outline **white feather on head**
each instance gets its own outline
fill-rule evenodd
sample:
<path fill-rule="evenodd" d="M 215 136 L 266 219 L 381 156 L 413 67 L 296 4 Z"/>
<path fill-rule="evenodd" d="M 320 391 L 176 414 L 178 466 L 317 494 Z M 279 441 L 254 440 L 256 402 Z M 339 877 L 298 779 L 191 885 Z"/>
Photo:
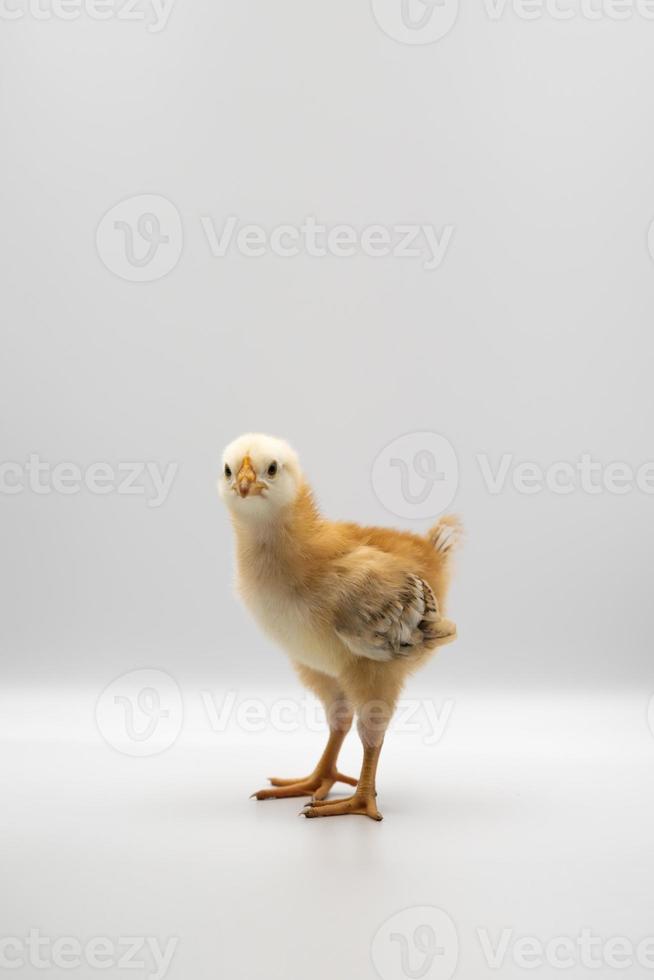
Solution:
<path fill-rule="evenodd" d="M 225 448 L 222 458 L 222 472 L 218 480 L 219 492 L 235 519 L 260 521 L 278 516 L 279 512 L 293 502 L 303 481 L 303 477 L 297 455 L 288 443 L 275 437 L 259 433 L 247 433 L 236 438 Z M 243 486 L 252 488 L 243 496 L 239 490 L 238 473 L 244 474 Z"/>

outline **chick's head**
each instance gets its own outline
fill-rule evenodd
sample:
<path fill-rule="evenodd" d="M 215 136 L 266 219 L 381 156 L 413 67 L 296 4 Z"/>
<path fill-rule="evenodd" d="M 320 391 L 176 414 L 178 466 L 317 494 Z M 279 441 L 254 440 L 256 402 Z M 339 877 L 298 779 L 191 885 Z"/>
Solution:
<path fill-rule="evenodd" d="M 239 437 L 225 448 L 222 460 L 222 473 L 218 481 L 219 492 L 235 519 L 256 520 L 273 519 L 294 501 L 302 485 L 302 476 L 297 456 L 293 449 L 283 440 L 261 434 L 247 434 Z"/>

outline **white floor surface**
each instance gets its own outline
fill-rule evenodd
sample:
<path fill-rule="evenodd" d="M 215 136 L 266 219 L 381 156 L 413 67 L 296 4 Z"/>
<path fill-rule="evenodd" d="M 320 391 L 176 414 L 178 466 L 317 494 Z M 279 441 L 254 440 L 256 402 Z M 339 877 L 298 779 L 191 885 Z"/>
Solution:
<path fill-rule="evenodd" d="M 134 758 L 107 744 L 93 719 L 97 692 L 16 689 L 2 694 L 0 732 L 4 791 L 0 815 L 2 843 L 1 973 L 17 978 L 58 977 L 194 980 L 347 980 L 425 978 L 429 980 L 536 977 L 647 977 L 654 971 L 654 857 L 654 737 L 649 727 L 647 695 L 508 694 L 463 692 L 435 703 L 445 725 L 441 737 L 410 720 L 387 738 L 379 773 L 380 824 L 358 816 L 309 821 L 298 815 L 302 800 L 256 802 L 247 797 L 271 775 L 292 776 L 308 773 L 320 752 L 322 735 L 305 727 L 280 732 L 265 718 L 260 731 L 244 730 L 243 720 L 210 723 L 199 698 L 185 698 L 186 718 L 175 743 L 160 754 Z M 354 731 L 343 753 L 342 769 L 356 774 L 361 752 Z M 128 969 L 128 937 L 134 938 L 132 958 L 143 965 Z M 42 940 L 38 967 L 29 931 Z M 212 691 L 213 704 L 225 706 L 225 692 Z"/>

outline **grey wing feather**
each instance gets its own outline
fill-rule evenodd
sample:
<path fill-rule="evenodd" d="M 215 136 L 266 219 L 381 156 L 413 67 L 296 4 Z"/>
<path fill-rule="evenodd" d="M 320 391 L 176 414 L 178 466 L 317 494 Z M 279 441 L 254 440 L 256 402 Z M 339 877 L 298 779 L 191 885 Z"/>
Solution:
<path fill-rule="evenodd" d="M 440 616 L 436 599 L 429 584 L 415 574 L 405 573 L 399 581 L 390 583 L 384 577 L 369 574 L 362 580 L 354 582 L 350 591 L 342 596 L 335 617 L 336 632 L 352 653 L 375 660 L 384 661 L 410 656 L 431 647 L 438 640 L 455 633 L 455 625 Z"/>

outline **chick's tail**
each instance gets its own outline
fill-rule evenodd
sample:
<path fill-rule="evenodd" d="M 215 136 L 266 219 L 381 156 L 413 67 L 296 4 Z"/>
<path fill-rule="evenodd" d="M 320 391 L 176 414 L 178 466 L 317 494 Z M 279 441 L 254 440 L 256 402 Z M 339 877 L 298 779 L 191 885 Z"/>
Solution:
<path fill-rule="evenodd" d="M 440 553 L 444 558 L 449 558 L 460 545 L 463 539 L 463 526 L 461 521 L 457 515 L 444 515 L 427 533 L 427 538 L 436 551 Z"/>

